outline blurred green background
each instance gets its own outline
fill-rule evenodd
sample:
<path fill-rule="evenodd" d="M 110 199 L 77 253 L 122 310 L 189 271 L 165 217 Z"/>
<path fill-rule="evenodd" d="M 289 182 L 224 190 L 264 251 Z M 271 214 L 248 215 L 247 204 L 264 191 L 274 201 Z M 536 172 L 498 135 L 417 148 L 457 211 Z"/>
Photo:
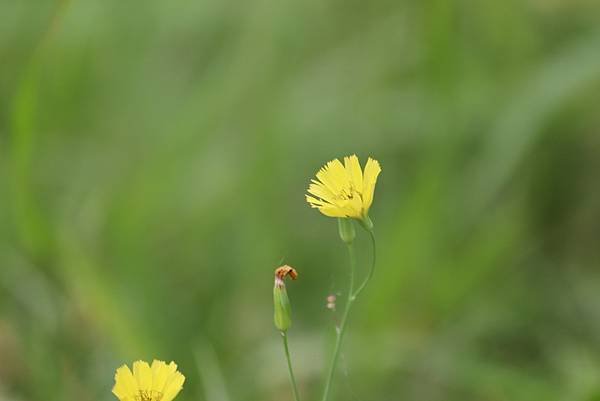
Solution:
<path fill-rule="evenodd" d="M 334 221 L 309 208 L 303 198 L 309 179 L 326 160 L 354 153 L 379 159 L 383 167 L 372 208 L 380 256 L 377 273 L 354 311 L 335 388 L 335 400 L 489 400 L 599 400 L 600 391 L 600 3 L 594 0 L 374 1 L 183 1 L 3 0 L 0 11 L 0 400 L 111 400 L 114 368 L 139 358 L 176 360 L 188 380 L 178 401 L 291 400 L 280 340 L 272 324 L 272 272 L 282 260 L 298 269 L 301 279 L 288 286 L 294 309 L 291 346 L 303 399 L 318 400 L 335 318 L 325 307 L 325 296 L 345 290 L 346 255 Z M 367 237 L 360 231 L 359 252 L 363 272 L 371 254 Z"/>

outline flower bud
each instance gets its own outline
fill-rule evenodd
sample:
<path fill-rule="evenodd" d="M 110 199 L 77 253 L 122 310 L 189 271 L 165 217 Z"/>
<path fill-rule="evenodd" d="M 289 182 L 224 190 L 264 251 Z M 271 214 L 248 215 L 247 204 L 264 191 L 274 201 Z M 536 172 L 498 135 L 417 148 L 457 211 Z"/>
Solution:
<path fill-rule="evenodd" d="M 348 218 L 338 218 L 338 229 L 339 235 L 342 240 L 343 241 L 348 244 L 352 243 L 355 238 L 356 233 L 352 219 Z"/>
<path fill-rule="evenodd" d="M 290 327 L 292 322 L 291 319 L 291 307 L 287 293 L 284 278 L 289 275 L 294 281 L 297 277 L 297 273 L 296 270 L 289 266 L 285 265 L 278 268 L 275 272 L 274 286 L 273 290 L 274 310 L 274 324 L 277 329 L 282 332 L 286 332 Z"/>

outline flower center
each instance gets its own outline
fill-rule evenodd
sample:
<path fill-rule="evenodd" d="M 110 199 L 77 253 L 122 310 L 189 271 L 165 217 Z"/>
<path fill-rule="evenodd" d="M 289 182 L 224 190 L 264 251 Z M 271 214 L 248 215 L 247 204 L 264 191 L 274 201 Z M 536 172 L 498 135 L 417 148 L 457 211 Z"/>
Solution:
<path fill-rule="evenodd" d="M 135 396 L 135 400 L 138 401 L 159 401 L 163 398 L 163 393 L 158 391 L 150 390 L 140 390 L 138 395 Z"/>
<path fill-rule="evenodd" d="M 350 186 L 346 188 L 342 188 L 335 198 L 337 199 L 335 200 L 351 200 L 356 196 L 360 196 L 360 194 L 351 184 Z"/>

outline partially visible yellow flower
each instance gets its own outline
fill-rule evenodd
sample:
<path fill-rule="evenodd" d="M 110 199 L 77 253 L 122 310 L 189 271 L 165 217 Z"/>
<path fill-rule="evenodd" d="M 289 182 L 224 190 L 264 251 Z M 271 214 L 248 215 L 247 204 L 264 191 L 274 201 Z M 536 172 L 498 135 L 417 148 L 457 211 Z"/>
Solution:
<path fill-rule="evenodd" d="M 311 195 L 306 195 L 307 202 L 314 208 L 318 208 L 321 213 L 330 217 L 354 218 L 363 221 L 368 221 L 368 212 L 373 200 L 373 196 L 377 178 L 381 170 L 378 160 L 368 159 L 363 173 L 358 159 L 356 155 L 344 157 L 344 165 L 337 159 L 330 161 L 316 173 L 317 180 L 312 179 L 308 191 Z"/>
<path fill-rule="evenodd" d="M 121 401 L 172 401 L 182 388 L 185 378 L 177 369 L 177 365 L 172 361 L 168 366 L 164 361 L 153 360 L 151 367 L 146 361 L 137 361 L 133 363 L 133 374 L 128 366 L 124 365 L 118 368 L 115 375 L 115 384 L 112 391 Z"/>

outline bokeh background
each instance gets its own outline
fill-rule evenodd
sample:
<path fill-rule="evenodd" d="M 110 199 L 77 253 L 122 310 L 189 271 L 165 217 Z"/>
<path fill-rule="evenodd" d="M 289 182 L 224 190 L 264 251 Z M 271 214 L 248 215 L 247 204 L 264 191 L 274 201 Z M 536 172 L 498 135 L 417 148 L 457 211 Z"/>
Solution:
<path fill-rule="evenodd" d="M 0 401 L 111 400 L 114 368 L 139 358 L 176 360 L 188 379 L 179 401 L 291 400 L 280 340 L 272 324 L 272 272 L 282 261 L 298 268 L 301 279 L 288 286 L 295 314 L 289 339 L 304 400 L 318 400 L 336 316 L 324 306 L 327 294 L 344 294 L 347 258 L 334 222 L 306 206 L 303 196 L 309 180 L 324 161 L 354 153 L 379 159 L 383 168 L 372 209 L 380 255 L 377 273 L 354 311 L 335 388 L 335 400 L 490 400 L 599 400 L 600 391 L 600 3 L 593 0 L 380 1 L 274 0 L 231 1 L 3 0 L 0 5 Z M 361 231 L 358 244 L 362 272 L 371 255 L 368 240 Z"/>

